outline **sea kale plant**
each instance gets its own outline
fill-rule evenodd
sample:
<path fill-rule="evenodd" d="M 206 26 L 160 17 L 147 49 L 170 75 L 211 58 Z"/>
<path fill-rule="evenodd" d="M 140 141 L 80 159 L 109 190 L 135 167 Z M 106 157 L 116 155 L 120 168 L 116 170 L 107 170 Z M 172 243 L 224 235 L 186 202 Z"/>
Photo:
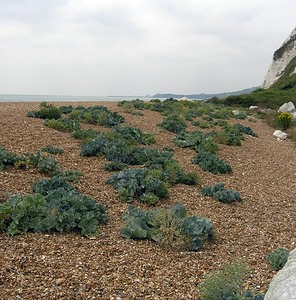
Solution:
<path fill-rule="evenodd" d="M 204 243 L 213 241 L 215 237 L 215 231 L 212 222 L 208 219 L 198 216 L 189 216 L 188 212 L 185 207 L 179 203 L 166 209 L 161 209 L 146 211 L 140 209 L 133 206 L 129 206 L 128 211 L 123 215 L 124 225 L 121 230 L 121 236 L 125 238 L 134 239 L 148 239 L 156 242 L 163 246 L 178 249 L 193 251 L 201 249 Z"/>
<path fill-rule="evenodd" d="M 43 102 L 41 103 L 40 104 L 40 109 L 37 111 L 31 111 L 27 113 L 28 118 L 29 117 L 45 119 L 57 119 L 61 118 L 62 113 L 61 113 L 60 109 L 52 104 L 48 104 L 47 102 Z"/>
<path fill-rule="evenodd" d="M 171 114 L 163 120 L 159 125 L 161 128 L 165 129 L 174 133 L 179 133 L 186 129 L 186 120 L 184 116 L 179 114 Z"/>
<path fill-rule="evenodd" d="M 107 223 L 108 219 L 105 206 L 99 204 L 93 199 L 79 193 L 68 183 L 64 177 L 55 176 L 49 179 L 44 179 L 35 183 L 32 188 L 34 194 L 20 195 L 11 195 L 7 201 L 0 205 L 0 230 L 5 231 L 12 235 L 28 232 L 68 232 L 72 231 L 81 233 L 83 235 L 89 236 L 98 234 L 98 225 Z"/>
<path fill-rule="evenodd" d="M 44 125 L 50 128 L 60 131 L 65 132 L 69 132 L 76 131 L 80 129 L 80 125 L 79 121 L 70 119 L 68 118 L 61 118 L 57 119 L 47 119 L 44 121 Z"/>
<path fill-rule="evenodd" d="M 18 156 L 12 153 L 4 148 L 0 147 L 0 171 L 1 171 L 7 166 L 13 166 L 18 159 L 19 159 Z"/>
<path fill-rule="evenodd" d="M 226 163 L 222 160 L 218 158 L 218 156 L 208 151 L 201 150 L 198 153 L 193 159 L 192 162 L 196 164 L 200 167 L 205 171 L 210 172 L 214 174 L 232 173 L 232 167 L 228 164 Z"/>
<path fill-rule="evenodd" d="M 168 190 L 168 184 L 164 181 L 154 176 L 149 174 L 149 170 L 146 168 L 131 168 L 114 174 L 110 176 L 106 182 L 107 184 L 111 184 L 118 191 L 120 199 L 125 202 L 132 202 L 137 197 L 140 201 L 147 202 L 148 198 L 147 195 L 154 196 L 153 203 L 150 201 L 146 204 L 156 204 L 160 199 L 167 198 L 169 193 Z"/>
<path fill-rule="evenodd" d="M 236 191 L 225 189 L 225 185 L 224 183 L 220 183 L 213 186 L 209 186 L 205 187 L 202 189 L 202 193 L 204 196 L 208 196 L 212 197 L 216 200 L 220 202 L 227 203 L 239 202 L 243 200 L 242 199 L 240 193 Z"/>
<path fill-rule="evenodd" d="M 118 112 L 113 112 L 107 109 L 106 107 L 97 105 L 95 106 L 87 107 L 79 106 L 72 110 L 70 114 L 69 113 L 69 118 L 81 121 L 82 122 L 107 127 L 113 127 L 118 125 L 124 122 L 124 117 L 117 113 Z"/>
<path fill-rule="evenodd" d="M 147 164 L 145 168 L 135 168 L 127 169 L 112 175 L 107 179 L 106 183 L 111 185 L 117 190 L 122 201 L 127 202 L 131 202 L 135 199 L 150 205 L 156 205 L 160 199 L 168 198 L 169 194 L 168 188 L 172 185 L 181 183 L 188 185 L 195 185 L 199 180 L 198 174 L 191 172 L 185 173 L 180 164 L 175 160 L 171 159 L 167 159 L 167 156 L 158 156 L 160 157 L 153 156 Z"/>
<path fill-rule="evenodd" d="M 43 152 L 49 153 L 52 154 L 63 154 L 64 152 L 65 151 L 61 148 L 55 147 L 50 145 L 45 147 L 44 147 L 40 150 Z"/>

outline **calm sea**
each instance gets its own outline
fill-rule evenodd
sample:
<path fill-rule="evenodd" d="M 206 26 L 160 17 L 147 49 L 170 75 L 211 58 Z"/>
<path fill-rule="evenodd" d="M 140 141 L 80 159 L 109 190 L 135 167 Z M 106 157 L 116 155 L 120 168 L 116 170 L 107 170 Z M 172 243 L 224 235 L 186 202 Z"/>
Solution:
<path fill-rule="evenodd" d="M 116 101 L 140 99 L 145 101 L 149 101 L 152 97 L 134 96 L 83 96 L 61 95 L 31 95 L 9 94 L 0 94 L 0 102 L 41 102 L 45 101 L 48 102 L 52 101 L 56 102 L 61 101 L 59 102 L 70 101 Z"/>

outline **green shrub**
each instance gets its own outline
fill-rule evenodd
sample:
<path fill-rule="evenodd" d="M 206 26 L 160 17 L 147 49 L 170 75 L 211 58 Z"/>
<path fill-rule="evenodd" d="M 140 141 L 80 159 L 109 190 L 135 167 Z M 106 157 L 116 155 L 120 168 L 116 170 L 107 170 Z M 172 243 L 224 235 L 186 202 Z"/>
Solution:
<path fill-rule="evenodd" d="M 0 171 L 2 171 L 5 167 L 6 166 L 11 165 L 9 166 L 13 166 L 15 163 L 19 158 L 18 156 L 8 151 L 4 148 L 0 147 Z"/>
<path fill-rule="evenodd" d="M 121 230 L 121 236 L 125 238 L 136 239 L 149 239 L 159 243 L 164 246 L 168 247 L 193 251 L 199 250 L 206 241 L 213 241 L 215 234 L 213 226 L 210 220 L 197 216 L 189 216 L 187 211 L 181 204 L 177 204 L 167 209 L 162 209 L 150 211 L 144 211 L 129 205 L 128 212 L 124 214 L 123 218 L 125 222 L 124 226 Z"/>
<path fill-rule="evenodd" d="M 67 191 L 62 189 L 58 189 L 48 196 L 44 196 L 40 194 L 28 194 L 24 196 L 20 195 L 10 196 L 9 200 L 0 206 L 0 229 L 7 232 L 12 235 L 23 233 L 30 231 L 35 232 L 50 232 L 54 231 L 63 232 L 78 231 L 83 235 L 98 235 L 97 225 L 101 223 L 106 223 L 108 219 L 104 206 L 97 203 L 92 199 L 73 191 Z"/>
<path fill-rule="evenodd" d="M 205 151 L 210 152 L 214 154 L 218 151 L 218 144 L 217 144 L 212 136 L 208 136 L 208 137 L 205 136 L 204 138 L 198 146 L 194 148 L 194 150 L 199 151 Z"/>
<path fill-rule="evenodd" d="M 117 104 L 119 107 L 123 107 L 123 108 L 132 106 L 135 109 L 143 110 L 145 107 L 145 103 L 144 101 L 139 99 L 135 99 L 135 100 L 128 101 L 124 100 L 117 103 Z"/>
<path fill-rule="evenodd" d="M 221 108 L 223 109 L 217 110 L 211 113 L 211 117 L 216 119 L 220 119 L 227 120 L 234 116 L 233 115 L 231 110 L 226 108 Z"/>
<path fill-rule="evenodd" d="M 243 300 L 243 281 L 246 274 L 246 269 L 245 265 L 239 262 L 232 262 L 231 264 L 225 265 L 223 269 L 214 273 L 206 278 L 200 285 L 199 288 L 201 295 L 201 300 Z"/>
<path fill-rule="evenodd" d="M 71 105 L 67 106 L 60 106 L 59 109 L 61 112 L 61 113 L 66 114 L 70 114 L 73 110 L 73 106 Z"/>
<path fill-rule="evenodd" d="M 215 139 L 218 143 L 227 145 L 240 146 L 241 144 L 241 140 L 243 140 L 244 139 L 242 134 L 238 128 L 236 126 L 228 124 L 224 129 L 223 131 L 218 133 L 215 138 Z"/>
<path fill-rule="evenodd" d="M 173 138 L 173 142 L 179 147 L 185 148 L 188 147 L 193 148 L 193 149 L 200 145 L 205 138 L 205 135 L 200 131 L 196 131 L 190 132 L 184 131 L 178 134 Z"/>
<path fill-rule="evenodd" d="M 254 293 L 250 291 L 245 291 L 243 296 L 243 300 L 264 300 L 265 295 L 260 293 L 261 294 Z"/>
<path fill-rule="evenodd" d="M 243 125 L 238 123 L 238 124 L 233 125 L 238 129 L 238 130 L 241 134 L 242 133 L 255 137 L 259 136 L 249 127 L 243 126 Z"/>
<path fill-rule="evenodd" d="M 109 147 L 110 146 L 110 142 L 103 133 L 98 134 L 93 140 L 87 141 L 82 144 L 81 149 L 80 155 L 83 156 L 88 156 L 88 157 L 100 155 L 104 155 Z"/>
<path fill-rule="evenodd" d="M 146 193 L 145 193 L 141 195 L 140 200 L 142 202 L 150 206 L 152 206 L 156 205 L 159 201 L 159 197 L 152 193 L 148 193 L 150 192 Z"/>
<path fill-rule="evenodd" d="M 27 113 L 28 118 L 29 117 L 47 119 L 57 119 L 61 118 L 61 114 L 62 114 L 59 108 L 54 106 L 54 105 L 46 103 L 47 102 L 42 102 L 40 105 L 40 110 L 36 111 L 31 111 Z"/>
<path fill-rule="evenodd" d="M 99 135 L 94 139 L 90 141 L 83 143 L 81 149 L 80 156 L 105 156 L 109 160 L 115 162 L 122 163 L 130 165 L 140 165 L 146 163 L 158 162 L 165 161 L 171 158 L 173 154 L 171 153 L 155 149 L 135 147 L 129 140 L 122 138 L 118 134 L 114 132 L 107 133 L 109 134 L 103 133 Z"/>
<path fill-rule="evenodd" d="M 245 120 L 248 116 L 245 112 L 240 112 L 233 117 L 236 119 Z"/>
<path fill-rule="evenodd" d="M 144 193 L 153 194 L 162 199 L 168 198 L 169 196 L 168 184 L 165 182 L 159 179 L 152 176 L 151 176 L 148 172 L 143 181 L 142 189 L 146 189 Z"/>
<path fill-rule="evenodd" d="M 73 120 L 68 118 L 62 118 L 58 119 L 46 119 L 44 122 L 45 126 L 49 127 L 50 128 L 55 129 L 59 131 L 66 132 L 70 132 L 81 129 L 80 128 L 80 124 L 77 120 Z"/>
<path fill-rule="evenodd" d="M 212 114 L 210 113 L 207 115 L 202 117 L 203 120 L 208 122 L 212 122 L 213 120 Z"/>
<path fill-rule="evenodd" d="M 242 199 L 239 192 L 225 189 L 225 187 L 224 183 L 220 183 L 213 186 L 209 186 L 205 187 L 202 189 L 202 193 L 204 196 L 208 196 L 212 197 L 216 200 L 220 202 L 229 203 L 240 201 L 242 201 Z"/>
<path fill-rule="evenodd" d="M 44 152 L 52 154 L 63 154 L 64 152 L 64 150 L 60 148 L 51 146 L 47 146 L 43 148 L 42 147 L 41 151 Z"/>
<path fill-rule="evenodd" d="M 279 248 L 279 249 L 267 255 L 267 257 L 266 257 L 269 264 L 272 268 L 273 270 L 278 271 L 282 269 L 285 265 L 288 259 L 289 253 L 289 252 L 287 249 L 283 248 Z"/>
<path fill-rule="evenodd" d="M 152 217 L 149 224 L 151 233 L 151 239 L 158 243 L 164 247 L 169 247 L 174 249 L 183 250 L 188 249 L 190 241 L 188 236 L 183 233 L 182 229 L 185 216 L 185 213 L 181 215 L 177 214 L 174 209 L 161 209 L 153 211 Z"/>
<path fill-rule="evenodd" d="M 116 112 L 112 112 L 107 109 L 106 107 L 102 106 L 94 106 L 86 108 L 82 106 L 79 106 L 70 113 L 69 118 L 79 120 L 83 122 L 92 124 L 96 124 L 101 126 L 110 127 L 116 126 L 124 122 L 124 118 Z"/>
<path fill-rule="evenodd" d="M 42 152 L 38 150 L 37 154 L 31 153 L 29 153 L 19 156 L 15 162 L 14 165 L 16 168 L 22 168 L 27 169 L 31 167 L 36 168 L 41 159 L 42 157 L 43 159 Z"/>
<path fill-rule="evenodd" d="M 127 126 L 121 127 L 118 126 L 114 127 L 115 132 L 123 139 L 127 139 L 133 142 L 133 141 L 139 144 L 149 145 L 153 143 L 155 143 L 155 138 L 153 134 L 149 133 L 143 132 L 138 128 Z"/>
<path fill-rule="evenodd" d="M 172 114 L 165 118 L 162 123 L 159 124 L 160 127 L 174 133 L 179 133 L 184 130 L 185 130 L 186 126 L 186 121 L 184 116 L 175 114 Z"/>
<path fill-rule="evenodd" d="M 215 154 L 218 149 L 218 146 L 213 137 L 213 133 L 211 133 L 205 134 L 200 131 L 196 131 L 190 132 L 183 131 L 175 136 L 172 141 L 178 146 L 184 148 L 189 147 L 196 151 L 205 150 L 203 151 L 208 151 Z"/>
<path fill-rule="evenodd" d="M 121 101 L 121 102 L 117 104 L 117 105 L 121 107 L 123 112 L 126 113 L 134 114 L 136 110 L 135 106 L 129 101 L 124 101 L 126 102 Z"/>
<path fill-rule="evenodd" d="M 38 193 L 44 196 L 45 196 L 53 192 L 58 189 L 62 189 L 69 192 L 70 191 L 75 191 L 75 188 L 70 185 L 64 177 L 58 176 L 57 175 L 47 179 L 43 179 L 36 182 L 32 185 L 32 189 L 33 193 Z"/>
<path fill-rule="evenodd" d="M 162 164 L 163 165 L 152 165 L 151 164 L 150 169 L 156 169 L 160 171 L 160 178 L 165 181 L 170 183 L 171 184 L 176 184 L 180 183 L 182 184 L 193 185 L 199 182 L 199 177 L 197 173 L 193 172 L 185 173 L 180 163 L 175 160 L 171 159 Z"/>
<path fill-rule="evenodd" d="M 187 185 L 194 185 L 200 182 L 201 180 L 199 175 L 195 172 L 188 172 L 187 174 L 183 172 L 179 175 L 179 176 L 176 182 L 177 183 L 181 183 Z"/>
<path fill-rule="evenodd" d="M 212 122 L 198 121 L 195 120 L 191 122 L 191 124 L 198 127 L 202 129 L 210 128 L 213 127 L 213 123 Z"/>
<path fill-rule="evenodd" d="M 128 169 L 112 175 L 107 179 L 106 184 L 112 184 L 114 188 L 119 191 L 119 196 L 123 202 L 132 202 L 136 198 L 140 198 L 143 194 L 147 193 L 152 194 L 160 198 L 168 198 L 168 185 L 163 181 L 148 174 L 148 170 L 145 168 L 135 168 L 131 169 Z"/>
<path fill-rule="evenodd" d="M 46 175 L 51 175 L 59 173 L 61 171 L 61 167 L 60 165 L 54 158 L 50 157 L 41 157 L 37 165 L 37 170 L 41 173 L 48 174 Z"/>
<path fill-rule="evenodd" d="M 220 159 L 214 154 L 208 151 L 199 151 L 197 155 L 193 158 L 192 162 L 196 164 L 204 170 L 212 173 L 215 174 L 221 173 L 221 174 L 225 173 L 229 173 L 233 172 L 231 166 Z"/>
<path fill-rule="evenodd" d="M 79 180 L 83 175 L 83 173 L 79 171 L 75 170 L 65 170 L 67 171 L 60 172 L 59 171 L 58 176 L 63 177 L 65 181 L 70 182 L 77 183 Z"/>
<path fill-rule="evenodd" d="M 224 127 L 228 124 L 228 122 L 224 120 L 217 120 L 219 121 L 215 121 L 211 124 L 213 124 L 213 126 L 217 126 Z"/>
<path fill-rule="evenodd" d="M 80 129 L 76 130 L 73 131 L 71 136 L 74 138 L 86 141 L 91 140 L 95 138 L 99 135 L 100 135 L 100 132 L 97 131 L 90 128 L 85 130 L 84 129 Z"/>
<path fill-rule="evenodd" d="M 104 165 L 104 169 L 107 171 L 121 171 L 127 168 L 128 166 L 127 164 L 119 162 L 112 162 L 108 163 Z"/>

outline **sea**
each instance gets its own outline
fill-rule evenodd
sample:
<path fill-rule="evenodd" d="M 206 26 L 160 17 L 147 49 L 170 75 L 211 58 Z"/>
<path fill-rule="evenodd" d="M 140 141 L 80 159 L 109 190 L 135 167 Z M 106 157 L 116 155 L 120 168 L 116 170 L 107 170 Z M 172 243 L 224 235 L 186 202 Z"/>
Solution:
<path fill-rule="evenodd" d="M 128 101 L 138 99 L 146 101 L 150 101 L 154 97 L 142 96 L 86 96 L 64 95 L 31 95 L 25 94 L 27 95 L 15 94 L 0 94 L 0 102 L 67 102 L 67 101 L 71 102 L 75 101 L 79 102 L 86 101 L 121 101 L 125 100 Z M 165 100 L 164 98 L 159 100 Z"/>

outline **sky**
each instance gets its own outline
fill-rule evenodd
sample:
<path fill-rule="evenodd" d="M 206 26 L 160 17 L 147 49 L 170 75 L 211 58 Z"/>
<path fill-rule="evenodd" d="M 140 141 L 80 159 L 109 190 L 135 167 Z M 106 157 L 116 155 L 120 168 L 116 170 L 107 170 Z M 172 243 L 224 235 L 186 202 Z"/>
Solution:
<path fill-rule="evenodd" d="M 272 61 L 273 53 L 284 41 L 296 26 L 295 12 L 296 8 L 295 0 L 118 0 L 0 0 L 0 94 L 42 94 L 99 96 L 110 95 L 152 95 L 156 93 L 169 93 L 184 94 L 228 92 L 261 85 Z"/>

